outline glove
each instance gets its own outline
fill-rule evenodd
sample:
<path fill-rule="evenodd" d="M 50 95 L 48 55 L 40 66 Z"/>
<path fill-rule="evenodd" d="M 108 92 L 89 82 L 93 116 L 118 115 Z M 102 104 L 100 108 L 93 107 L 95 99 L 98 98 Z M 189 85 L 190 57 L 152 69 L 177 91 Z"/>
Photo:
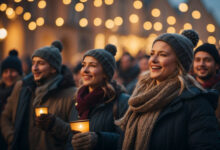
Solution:
<path fill-rule="evenodd" d="M 96 145 L 98 141 L 98 135 L 94 132 L 86 132 L 84 133 L 78 133 L 73 135 L 72 140 L 71 142 L 74 150 L 92 150 Z"/>
<path fill-rule="evenodd" d="M 35 118 L 35 125 L 39 128 L 43 130 L 48 131 L 53 127 L 55 120 L 55 116 L 51 114 L 41 114 L 40 116 Z"/>

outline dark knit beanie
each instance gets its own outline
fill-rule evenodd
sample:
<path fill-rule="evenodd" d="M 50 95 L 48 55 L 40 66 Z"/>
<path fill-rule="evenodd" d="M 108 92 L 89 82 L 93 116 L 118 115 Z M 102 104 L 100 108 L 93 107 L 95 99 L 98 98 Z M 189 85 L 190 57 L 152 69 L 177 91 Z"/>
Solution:
<path fill-rule="evenodd" d="M 60 72 L 61 71 L 62 59 L 60 52 L 62 51 L 62 47 L 61 49 L 61 51 L 59 47 L 56 47 L 55 43 L 54 45 L 43 47 L 37 50 L 33 53 L 32 58 L 33 60 L 33 57 L 39 57 L 47 61 L 51 66 L 57 70 L 57 72 Z"/>
<path fill-rule="evenodd" d="M 11 68 L 16 70 L 19 74 L 20 75 L 22 75 L 23 71 L 22 70 L 22 65 L 21 61 L 18 57 L 18 53 L 17 50 L 14 49 L 9 52 L 9 56 L 4 60 L 2 61 L 1 68 L 1 76 L 3 72 L 5 69 Z"/>
<path fill-rule="evenodd" d="M 207 52 L 209 54 L 213 57 L 216 63 L 220 64 L 220 60 L 218 51 L 215 45 L 213 44 L 205 43 L 203 44 L 196 49 L 194 53 L 194 56 L 197 52 L 202 51 Z"/>
<path fill-rule="evenodd" d="M 114 57 L 117 51 L 117 49 L 114 45 L 110 45 L 110 44 L 106 46 L 105 49 L 95 49 L 87 51 L 83 57 L 83 61 L 86 56 L 91 56 L 98 60 L 99 63 L 101 64 L 104 71 L 107 76 L 109 81 L 111 80 L 114 74 L 114 72 L 116 68 L 116 64 L 115 59 Z"/>
<path fill-rule="evenodd" d="M 174 51 L 180 63 L 186 72 L 190 72 L 189 71 L 192 65 L 193 59 L 193 48 L 197 45 L 199 38 L 197 33 L 193 30 L 186 30 L 182 32 L 182 34 L 171 33 L 167 33 L 163 34 L 156 38 L 153 44 L 157 41 L 163 41 L 170 45 Z"/>

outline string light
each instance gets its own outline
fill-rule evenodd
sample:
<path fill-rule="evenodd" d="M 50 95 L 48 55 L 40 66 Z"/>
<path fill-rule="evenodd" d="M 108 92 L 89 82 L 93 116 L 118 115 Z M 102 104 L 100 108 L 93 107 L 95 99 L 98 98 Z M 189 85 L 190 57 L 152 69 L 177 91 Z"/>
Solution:
<path fill-rule="evenodd" d="M 145 23 L 144 21 L 143 28 L 146 30 L 151 30 L 152 26 L 152 23 L 150 21 L 146 21 Z"/>
<path fill-rule="evenodd" d="M 216 42 L 216 38 L 213 36 L 209 36 L 208 39 L 208 43 L 213 44 L 217 43 Z"/>
<path fill-rule="evenodd" d="M 114 21 L 115 25 L 120 26 L 123 24 L 123 20 L 122 17 L 118 17 L 120 16 L 116 17 L 115 16 Z"/>
<path fill-rule="evenodd" d="M 68 5 L 73 1 L 71 0 L 63 0 L 63 4 Z"/>
<path fill-rule="evenodd" d="M 29 12 L 25 12 L 23 16 L 23 18 L 26 22 L 27 21 L 31 19 L 31 13 Z"/>
<path fill-rule="evenodd" d="M 88 1 L 86 0 L 80 0 L 80 2 L 84 3 Z"/>
<path fill-rule="evenodd" d="M 155 17 L 159 17 L 160 15 L 160 10 L 158 8 L 154 8 L 151 12 L 152 16 Z"/>
<path fill-rule="evenodd" d="M 100 26 L 102 23 L 102 19 L 100 18 L 95 18 L 93 22 L 95 26 Z"/>
<path fill-rule="evenodd" d="M 39 17 L 36 21 L 36 24 L 39 26 L 43 26 L 44 24 L 44 18 L 43 17 Z"/>
<path fill-rule="evenodd" d="M 23 12 L 23 7 L 19 6 L 15 9 L 15 13 L 18 15 L 21 15 Z"/>
<path fill-rule="evenodd" d="M 201 18 L 201 14 L 198 10 L 194 10 L 192 13 L 192 17 L 195 19 L 200 19 Z"/>
<path fill-rule="evenodd" d="M 15 3 L 20 3 L 22 1 L 20 0 L 14 0 Z"/>
<path fill-rule="evenodd" d="M 82 27 L 86 27 L 88 24 L 88 20 L 86 18 L 82 18 L 81 20 L 80 18 L 79 25 Z"/>
<path fill-rule="evenodd" d="M 170 25 L 174 25 L 176 22 L 176 18 L 173 16 L 169 16 L 167 19 L 167 23 Z"/>
<path fill-rule="evenodd" d="M 28 26 L 29 30 L 35 30 L 37 26 L 35 22 L 33 21 L 29 23 Z"/>
<path fill-rule="evenodd" d="M 7 36 L 7 30 L 4 28 L 0 28 L 0 38 L 1 40 L 6 38 Z"/>
<path fill-rule="evenodd" d="M 185 30 L 190 29 L 192 29 L 192 25 L 189 23 L 185 23 L 183 27 Z"/>
<path fill-rule="evenodd" d="M 107 19 L 109 20 L 106 20 L 105 24 L 106 28 L 110 29 L 114 28 L 114 21 L 111 19 Z"/>
<path fill-rule="evenodd" d="M 46 1 L 42 0 L 41 0 L 38 2 L 38 6 L 40 9 L 44 9 L 46 6 Z"/>
<path fill-rule="evenodd" d="M 131 14 L 129 17 L 130 22 L 133 23 L 137 23 L 139 21 L 139 17 L 135 14 Z"/>
<path fill-rule="evenodd" d="M 133 7 L 136 9 L 140 9 L 144 6 L 143 5 L 142 1 L 138 0 L 137 0 L 133 2 Z"/>
<path fill-rule="evenodd" d="M 78 12 L 80 12 L 84 10 L 84 4 L 82 3 L 77 3 L 75 6 L 75 10 Z"/>
<path fill-rule="evenodd" d="M 114 0 L 105 0 L 105 4 L 108 5 L 112 5 L 114 2 Z"/>
<path fill-rule="evenodd" d="M 28 2 L 34 2 L 34 0 L 28 0 Z"/>
<path fill-rule="evenodd" d="M 3 3 L 0 5 L 0 11 L 2 11 L 2 12 L 6 10 L 7 8 L 7 4 Z"/>
<path fill-rule="evenodd" d="M 162 23 L 158 22 L 155 22 L 153 26 L 154 28 L 154 30 L 159 31 L 161 31 L 163 27 Z"/>
<path fill-rule="evenodd" d="M 59 27 L 63 26 L 64 22 L 64 19 L 60 17 L 58 17 L 55 22 L 55 24 Z"/>
<path fill-rule="evenodd" d="M 13 8 L 10 8 L 10 7 L 6 9 L 6 14 L 9 19 L 13 19 L 15 16 L 15 10 L 14 12 Z"/>
<path fill-rule="evenodd" d="M 215 32 L 215 26 L 212 24 L 208 24 L 206 27 L 207 31 L 210 32 Z"/>
<path fill-rule="evenodd" d="M 101 7 L 102 5 L 102 0 L 94 0 L 94 6 L 97 7 Z"/>
<path fill-rule="evenodd" d="M 180 3 L 179 6 L 179 10 L 182 12 L 187 12 L 188 10 L 188 5 L 185 3 Z"/>
<path fill-rule="evenodd" d="M 167 29 L 167 33 L 175 33 L 176 31 L 174 27 L 168 27 Z"/>

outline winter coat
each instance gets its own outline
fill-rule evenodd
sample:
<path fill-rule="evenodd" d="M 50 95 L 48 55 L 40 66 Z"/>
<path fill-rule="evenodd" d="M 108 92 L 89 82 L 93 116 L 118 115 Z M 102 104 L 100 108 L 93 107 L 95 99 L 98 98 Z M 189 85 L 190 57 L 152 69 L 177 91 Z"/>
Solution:
<path fill-rule="evenodd" d="M 98 105 L 89 112 L 89 116 L 88 116 L 90 124 L 90 131 L 95 131 L 98 135 L 98 141 L 96 145 L 95 150 L 114 150 L 118 148 L 120 140 L 122 140 L 120 136 L 121 132 L 119 128 L 114 124 L 114 120 L 122 117 L 126 111 L 128 107 L 128 103 L 129 95 L 125 94 L 126 93 L 121 93 L 112 101 L 108 103 L 103 103 Z M 74 105 L 74 108 L 72 109 L 71 118 L 72 121 L 78 120 L 78 112 Z"/>
<path fill-rule="evenodd" d="M 26 135 L 26 138 L 28 138 L 29 149 L 44 150 L 61 150 L 65 149 L 65 145 L 68 137 L 66 135 L 70 132 L 69 121 L 69 117 L 72 106 L 74 103 L 73 99 L 75 93 L 75 89 L 73 85 L 72 79 L 62 75 L 62 80 L 55 85 L 49 88 L 47 93 L 42 99 L 40 106 L 48 106 L 49 110 L 49 113 L 55 115 L 55 121 L 53 127 L 47 132 L 40 129 L 33 125 L 31 128 L 35 128 L 35 130 L 39 130 L 37 131 L 34 137 L 30 137 L 29 130 L 24 128 L 31 126 L 23 126 L 25 121 L 32 116 L 34 118 L 34 110 L 28 109 L 31 104 L 28 103 L 34 98 L 34 93 L 36 86 L 32 75 L 28 75 L 26 78 L 16 84 L 11 96 L 8 98 L 8 102 L 6 105 L 5 109 L 2 114 L 2 132 L 9 146 L 9 149 L 19 149 L 19 146 L 24 143 L 18 141 L 21 139 L 19 138 Z"/>
<path fill-rule="evenodd" d="M 186 90 L 179 96 L 170 103 L 160 114 L 154 126 L 150 140 L 149 146 L 149 150 L 215 150 L 220 149 L 219 145 L 220 141 L 219 137 L 220 137 L 217 121 L 215 116 L 214 111 L 216 107 L 218 97 L 216 92 L 210 91 L 205 93 L 200 91 L 199 89 L 194 87 L 189 89 L 193 92 Z"/>

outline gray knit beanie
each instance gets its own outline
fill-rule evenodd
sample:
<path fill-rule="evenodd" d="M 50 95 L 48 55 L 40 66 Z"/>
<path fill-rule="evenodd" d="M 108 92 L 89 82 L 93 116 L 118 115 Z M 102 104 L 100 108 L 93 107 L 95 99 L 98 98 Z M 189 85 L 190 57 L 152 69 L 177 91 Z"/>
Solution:
<path fill-rule="evenodd" d="M 105 49 L 95 49 L 87 51 L 83 57 L 83 61 L 86 56 L 91 56 L 98 60 L 99 63 L 101 64 L 104 71 L 107 76 L 109 81 L 111 80 L 114 74 L 114 72 L 116 68 L 116 64 L 115 59 L 114 57 L 117 51 L 116 47 L 114 45 L 110 45 L 110 44 L 106 46 Z"/>
<path fill-rule="evenodd" d="M 189 71 L 192 65 L 193 59 L 193 48 L 197 45 L 199 38 L 197 33 L 193 30 L 185 30 L 180 34 L 176 34 L 166 33 L 161 35 L 157 37 L 153 43 L 153 44 L 157 41 L 163 41 L 170 45 L 174 51 L 183 68 L 184 68 L 186 72 L 190 72 Z"/>
<path fill-rule="evenodd" d="M 49 46 L 43 47 L 37 50 L 33 53 L 32 58 L 33 60 L 33 57 L 40 57 L 45 60 L 53 67 L 58 71 L 56 72 L 60 72 L 61 70 L 62 59 L 59 48 L 58 48 L 53 45 Z"/>

